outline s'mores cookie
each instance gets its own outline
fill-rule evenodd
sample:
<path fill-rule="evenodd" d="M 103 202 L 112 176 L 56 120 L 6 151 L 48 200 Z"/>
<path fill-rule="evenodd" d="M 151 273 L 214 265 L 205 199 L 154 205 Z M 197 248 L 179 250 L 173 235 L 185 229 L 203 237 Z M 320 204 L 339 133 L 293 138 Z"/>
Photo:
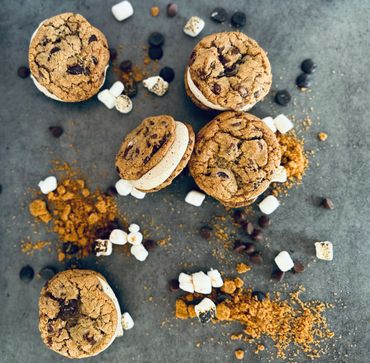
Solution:
<path fill-rule="evenodd" d="M 204 38 L 196 45 L 191 54 L 188 66 L 185 71 L 185 86 L 188 96 L 192 99 L 193 103 L 202 109 L 224 111 L 228 110 L 241 111 L 246 111 L 250 109 L 258 102 L 264 98 L 269 91 L 272 83 L 271 67 L 265 51 L 259 46 L 257 42 L 240 32 L 224 32 L 209 35 Z"/>
<path fill-rule="evenodd" d="M 126 136 L 116 157 L 116 168 L 121 178 L 128 181 L 136 189 L 146 193 L 157 191 L 171 184 L 173 180 L 186 166 L 190 158 L 194 146 L 195 138 L 194 131 L 190 125 L 174 120 L 171 116 L 165 115 L 153 116 L 144 119 L 140 125 Z"/>

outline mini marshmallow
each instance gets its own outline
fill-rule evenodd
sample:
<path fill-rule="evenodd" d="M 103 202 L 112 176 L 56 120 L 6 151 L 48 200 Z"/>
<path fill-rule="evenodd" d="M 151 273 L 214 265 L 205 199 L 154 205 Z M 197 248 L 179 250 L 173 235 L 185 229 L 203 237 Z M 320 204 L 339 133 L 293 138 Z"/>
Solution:
<path fill-rule="evenodd" d="M 202 271 L 192 274 L 192 278 L 194 287 L 194 291 L 199 293 L 206 294 L 210 294 L 212 291 L 212 285 L 210 277 L 207 275 Z"/>
<path fill-rule="evenodd" d="M 199 304 L 195 305 L 194 309 L 197 316 L 201 323 L 207 323 L 212 320 L 215 316 L 216 310 L 216 306 L 212 300 L 208 298 L 204 298 Z"/>
<path fill-rule="evenodd" d="M 134 12 L 133 8 L 130 2 L 128 1 L 123 1 L 119 3 L 118 3 L 112 7 L 112 13 L 116 20 L 121 21 L 122 21 L 132 16 Z"/>
<path fill-rule="evenodd" d="M 127 239 L 129 243 L 133 245 L 137 245 L 141 244 L 141 243 L 143 239 L 143 235 L 139 232 L 131 232 L 130 234 L 129 232 Z"/>
<path fill-rule="evenodd" d="M 129 232 L 139 232 L 140 230 L 140 229 L 139 225 L 135 224 L 130 224 L 130 226 L 128 228 Z"/>
<path fill-rule="evenodd" d="M 132 188 L 131 192 L 131 196 L 135 197 L 137 199 L 144 199 L 144 198 L 146 194 L 146 193 L 143 192 L 138 190 L 139 189 L 133 188 Z"/>
<path fill-rule="evenodd" d="M 152 92 L 158 96 L 162 96 L 167 92 L 169 84 L 162 77 L 158 76 L 153 76 L 143 80 L 143 86 L 148 89 L 148 91 Z"/>
<path fill-rule="evenodd" d="M 126 95 L 121 95 L 117 97 L 116 100 L 115 106 L 116 110 L 124 114 L 130 113 L 133 107 L 133 104 L 130 98 Z"/>
<path fill-rule="evenodd" d="M 276 182 L 283 183 L 287 181 L 287 172 L 284 166 L 280 165 L 275 171 L 272 178 L 271 182 Z"/>
<path fill-rule="evenodd" d="M 113 109 L 116 103 L 116 97 L 113 96 L 108 89 L 106 89 L 98 93 L 98 100 L 104 104 L 108 109 Z"/>
<path fill-rule="evenodd" d="M 182 272 L 179 276 L 178 278 L 179 286 L 180 289 L 187 292 L 194 293 L 194 289 L 192 277 L 189 275 Z"/>
<path fill-rule="evenodd" d="M 205 25 L 205 24 L 204 20 L 199 17 L 195 16 L 192 16 L 187 22 L 185 25 L 183 30 L 185 34 L 186 34 L 192 37 L 195 37 L 200 34 L 200 33 L 203 29 Z"/>
<path fill-rule="evenodd" d="M 102 256 L 107 256 L 111 255 L 112 251 L 112 244 L 110 240 L 104 239 L 97 239 L 96 241 L 95 239 L 93 246 L 93 250 L 95 254 L 97 257 Z"/>
<path fill-rule="evenodd" d="M 292 122 L 283 114 L 281 114 L 277 116 L 273 121 L 278 131 L 282 134 L 284 134 L 291 130 L 294 126 Z"/>
<path fill-rule="evenodd" d="M 212 269 L 206 273 L 211 280 L 212 287 L 217 288 L 219 288 L 223 286 L 223 280 L 219 271 L 215 269 L 216 270 Z"/>
<path fill-rule="evenodd" d="M 38 185 L 40 189 L 43 194 L 49 194 L 47 193 L 54 191 L 56 188 L 57 190 L 57 180 L 55 176 L 50 176 L 46 178 L 38 183 Z"/>
<path fill-rule="evenodd" d="M 324 241 L 322 242 L 317 242 L 315 243 L 316 255 L 317 258 L 322 260 L 331 261 L 333 260 L 333 246 L 332 242 L 328 241 Z"/>
<path fill-rule="evenodd" d="M 115 187 L 117 191 L 118 194 L 122 196 L 126 196 L 130 194 L 132 192 L 133 188 L 130 182 L 126 180 L 122 179 L 120 179 L 117 183 L 116 181 Z"/>
<path fill-rule="evenodd" d="M 192 205 L 197 207 L 201 206 L 206 196 L 202 193 L 197 191 L 191 190 L 187 195 L 185 199 L 185 202 Z"/>
<path fill-rule="evenodd" d="M 136 244 L 138 245 L 133 245 L 130 250 L 131 254 L 138 260 L 142 262 L 143 261 L 147 258 L 148 254 L 148 252 L 142 244 Z"/>
<path fill-rule="evenodd" d="M 125 245 L 128 241 L 128 236 L 126 232 L 122 230 L 118 229 L 114 229 L 110 234 L 109 239 L 111 242 L 112 243 L 118 245 Z"/>
<path fill-rule="evenodd" d="M 117 97 L 121 95 L 124 89 L 124 84 L 122 82 L 118 81 L 116 81 L 111 87 L 109 90 L 109 91 L 113 96 L 117 98 Z"/>
<path fill-rule="evenodd" d="M 276 197 L 272 195 L 269 195 L 263 200 L 259 203 L 259 207 L 262 213 L 268 215 L 272 213 L 279 207 L 280 203 Z"/>
<path fill-rule="evenodd" d="M 284 272 L 288 271 L 292 269 L 294 265 L 294 263 L 292 259 L 287 251 L 281 251 L 275 258 L 275 262 L 279 269 L 283 272 Z"/>
<path fill-rule="evenodd" d="M 277 130 L 272 117 L 266 117 L 261 120 L 271 129 L 271 131 L 275 133 Z"/>
<path fill-rule="evenodd" d="M 121 322 L 122 326 L 124 330 L 129 330 L 133 328 L 134 326 L 134 322 L 131 316 L 128 312 L 126 312 L 122 315 Z"/>

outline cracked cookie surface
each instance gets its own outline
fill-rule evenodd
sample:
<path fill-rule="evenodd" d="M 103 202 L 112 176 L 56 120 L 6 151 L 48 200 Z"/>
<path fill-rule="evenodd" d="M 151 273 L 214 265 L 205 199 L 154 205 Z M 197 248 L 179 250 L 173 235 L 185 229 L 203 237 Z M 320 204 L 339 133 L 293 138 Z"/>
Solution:
<path fill-rule="evenodd" d="M 98 92 L 105 78 L 105 70 L 109 60 L 109 53 L 107 40 L 102 32 L 93 26 L 81 15 L 72 13 L 63 13 L 43 21 L 31 40 L 29 50 L 29 64 L 32 75 L 38 83 L 54 96 L 65 102 L 78 102 L 90 98 Z"/>
<path fill-rule="evenodd" d="M 115 335 L 118 322 L 117 313 L 114 303 L 104 292 L 99 278 L 105 282 L 104 276 L 90 270 L 67 270 L 56 275 L 42 288 L 39 303 L 39 329 L 44 343 L 51 349 L 60 354 L 70 358 L 83 358 L 97 354 L 108 346 Z"/>
<path fill-rule="evenodd" d="M 189 165 L 191 173 L 199 187 L 208 194 L 219 200 L 224 205 L 230 207 L 241 207 L 249 204 L 268 187 L 275 170 L 280 164 L 281 155 L 279 144 L 275 135 L 260 119 L 248 113 L 236 112 L 224 112 L 219 115 L 201 129 L 197 136 L 195 147 Z"/>
<path fill-rule="evenodd" d="M 195 85 L 206 98 L 210 102 L 227 110 L 246 110 L 265 97 L 270 89 L 272 81 L 271 67 L 265 51 L 259 46 L 257 42 L 240 32 L 225 32 L 223 33 L 218 33 L 207 36 L 198 43 L 193 50 L 189 62 L 189 69 L 191 78 Z M 186 89 L 189 96 L 196 101 L 195 104 L 199 102 L 189 89 L 185 76 Z"/>
<path fill-rule="evenodd" d="M 176 124 L 174 119 L 170 116 L 166 115 L 154 116 L 144 119 L 140 125 L 129 133 L 125 138 L 117 155 L 116 160 L 116 167 L 118 172 L 123 179 L 132 180 L 137 180 L 159 163 L 174 141 Z"/>

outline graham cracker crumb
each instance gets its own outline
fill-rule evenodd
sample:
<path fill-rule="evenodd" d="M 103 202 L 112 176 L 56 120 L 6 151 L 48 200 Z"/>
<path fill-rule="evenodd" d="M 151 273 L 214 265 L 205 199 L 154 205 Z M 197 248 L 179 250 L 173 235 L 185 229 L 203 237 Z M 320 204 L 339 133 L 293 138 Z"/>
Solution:
<path fill-rule="evenodd" d="M 250 271 L 251 267 L 247 265 L 244 263 L 238 263 L 236 267 L 236 271 L 240 274 L 246 273 L 246 272 Z"/>
<path fill-rule="evenodd" d="M 326 141 L 328 137 L 328 134 L 324 132 L 319 132 L 318 135 L 318 139 L 321 141 Z"/>
<path fill-rule="evenodd" d="M 150 14 L 151 12 L 151 16 L 156 17 L 158 16 L 160 12 L 160 8 L 157 6 L 153 6 L 152 8 L 151 6 Z"/>
<path fill-rule="evenodd" d="M 245 359 L 244 358 L 245 352 L 242 350 L 240 349 L 235 351 L 235 355 L 236 359 L 241 360 Z"/>

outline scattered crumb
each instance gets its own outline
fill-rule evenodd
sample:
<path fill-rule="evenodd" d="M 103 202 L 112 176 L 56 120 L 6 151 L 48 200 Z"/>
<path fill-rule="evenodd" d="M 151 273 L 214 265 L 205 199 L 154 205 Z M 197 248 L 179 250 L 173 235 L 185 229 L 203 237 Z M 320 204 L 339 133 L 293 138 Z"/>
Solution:
<path fill-rule="evenodd" d="M 152 6 L 150 10 L 151 16 L 156 17 L 158 16 L 160 12 L 160 8 L 157 6 Z"/>
<path fill-rule="evenodd" d="M 245 354 L 243 350 L 240 349 L 235 351 L 235 355 L 236 359 L 241 360 L 245 359 L 244 358 L 244 354 Z"/>
<path fill-rule="evenodd" d="M 236 267 L 236 271 L 240 274 L 246 273 L 246 272 L 250 271 L 251 267 L 247 265 L 244 263 L 238 263 Z"/>
<path fill-rule="evenodd" d="M 318 139 L 321 141 L 326 141 L 328 137 L 328 134 L 324 132 L 319 132 L 318 135 Z"/>

